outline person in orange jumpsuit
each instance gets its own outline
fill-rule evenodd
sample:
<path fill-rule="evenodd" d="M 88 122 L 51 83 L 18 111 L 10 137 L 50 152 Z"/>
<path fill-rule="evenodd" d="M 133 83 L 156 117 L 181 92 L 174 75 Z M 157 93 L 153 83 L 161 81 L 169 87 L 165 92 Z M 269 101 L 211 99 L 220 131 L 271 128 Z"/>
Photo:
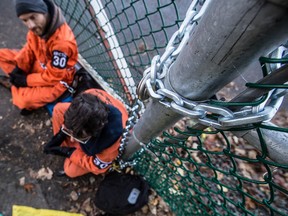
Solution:
<path fill-rule="evenodd" d="M 44 147 L 44 153 L 58 155 L 66 157 L 64 164 L 64 173 L 71 178 L 77 177 L 89 173 L 98 174 L 105 173 L 111 166 L 113 162 L 118 155 L 119 151 L 120 141 L 128 116 L 125 106 L 119 101 L 103 90 L 97 89 L 88 89 L 78 95 L 70 102 L 56 104 L 54 108 L 52 119 L 54 136 Z"/>
<path fill-rule="evenodd" d="M 71 84 L 75 73 L 75 67 L 78 57 L 78 50 L 76 41 L 73 33 L 66 21 L 59 8 L 50 0 L 15 0 L 16 14 L 29 30 L 27 34 L 27 41 L 22 50 L 0 49 L 0 67 L 12 84 L 11 89 L 13 104 L 22 110 L 20 114 L 30 113 L 31 110 L 39 108 L 49 103 L 54 101 L 62 95 L 67 89 L 63 83 Z"/>

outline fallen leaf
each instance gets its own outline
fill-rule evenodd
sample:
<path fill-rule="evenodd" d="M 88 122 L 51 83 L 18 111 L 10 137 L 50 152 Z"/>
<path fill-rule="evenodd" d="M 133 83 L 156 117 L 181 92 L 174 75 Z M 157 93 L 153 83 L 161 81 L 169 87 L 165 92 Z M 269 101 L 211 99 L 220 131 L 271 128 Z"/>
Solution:
<path fill-rule="evenodd" d="M 72 191 L 70 194 L 71 199 L 74 201 L 78 200 L 79 197 L 77 193 L 78 192 Z"/>
<path fill-rule="evenodd" d="M 236 136 L 232 136 L 232 138 L 234 142 L 234 144 L 239 144 L 239 138 Z"/>
<path fill-rule="evenodd" d="M 158 198 L 156 196 L 156 198 L 152 200 L 151 204 L 154 206 L 157 206 L 159 202 Z"/>
<path fill-rule="evenodd" d="M 25 177 L 21 177 L 19 180 L 19 182 L 20 186 L 24 186 L 25 184 Z"/>
<path fill-rule="evenodd" d="M 148 214 L 149 210 L 149 208 L 146 204 L 145 206 L 143 206 L 141 210 L 144 214 Z"/>
<path fill-rule="evenodd" d="M 36 178 L 39 179 L 44 180 L 46 179 L 51 180 L 53 176 L 53 173 L 51 169 L 49 168 L 41 168 L 37 173 L 37 174 Z"/>
<path fill-rule="evenodd" d="M 247 209 L 255 209 L 256 205 L 255 204 L 250 198 L 246 198 L 246 203 L 245 201 Z"/>
<path fill-rule="evenodd" d="M 150 210 L 153 215 L 157 215 L 157 210 L 155 206 L 149 206 L 150 208 Z"/>
<path fill-rule="evenodd" d="M 235 151 L 238 155 L 243 156 L 246 154 L 246 150 L 244 149 L 235 148 Z"/>
<path fill-rule="evenodd" d="M 89 181 L 91 185 L 96 181 L 94 177 L 90 177 L 89 180 Z"/>
<path fill-rule="evenodd" d="M 87 212 L 91 212 L 92 211 L 91 202 L 91 198 L 89 198 L 85 200 L 82 205 L 82 209 L 83 209 Z"/>
<path fill-rule="evenodd" d="M 90 190 L 89 189 L 88 187 L 84 187 L 80 189 L 81 191 L 81 193 L 84 193 Z"/>
<path fill-rule="evenodd" d="M 216 171 L 217 175 L 217 179 L 220 180 L 222 180 L 224 176 L 224 174 L 218 171 Z"/>
<path fill-rule="evenodd" d="M 257 153 L 255 150 L 249 150 L 248 153 L 248 157 L 254 159 L 256 159 Z"/>
<path fill-rule="evenodd" d="M 25 185 L 23 186 L 26 192 L 28 193 L 32 193 L 34 188 L 35 188 L 35 185 L 32 183 L 25 183 L 27 184 L 23 184 Z"/>
<path fill-rule="evenodd" d="M 51 122 L 49 118 L 45 123 L 45 124 L 47 127 L 51 126 Z"/>

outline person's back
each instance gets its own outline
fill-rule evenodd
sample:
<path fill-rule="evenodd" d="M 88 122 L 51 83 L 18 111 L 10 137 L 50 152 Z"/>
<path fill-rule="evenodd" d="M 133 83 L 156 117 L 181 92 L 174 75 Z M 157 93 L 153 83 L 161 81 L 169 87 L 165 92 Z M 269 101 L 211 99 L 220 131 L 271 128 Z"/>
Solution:
<path fill-rule="evenodd" d="M 60 10 L 51 0 L 15 0 L 15 6 L 17 15 L 29 29 L 27 36 L 27 42 L 23 48 L 19 51 L 7 49 L 0 49 L 0 68 L 10 77 L 12 97 L 13 104 L 25 111 L 39 108 L 49 103 L 54 101 L 66 91 L 66 87 L 59 81 L 63 81 L 68 84 L 72 83 L 75 72 L 74 66 L 77 62 L 78 55 L 77 44 L 73 32 L 65 21 L 65 19 Z"/>
<path fill-rule="evenodd" d="M 50 141 L 44 147 L 44 152 L 48 154 L 53 154 L 66 157 L 64 164 L 64 170 L 66 175 L 73 178 L 79 176 L 89 173 L 98 174 L 107 172 L 118 155 L 122 134 L 128 118 L 128 114 L 124 104 L 103 90 L 97 89 L 88 89 L 75 97 L 71 103 L 59 103 L 55 106 L 52 119 L 54 135 Z"/>

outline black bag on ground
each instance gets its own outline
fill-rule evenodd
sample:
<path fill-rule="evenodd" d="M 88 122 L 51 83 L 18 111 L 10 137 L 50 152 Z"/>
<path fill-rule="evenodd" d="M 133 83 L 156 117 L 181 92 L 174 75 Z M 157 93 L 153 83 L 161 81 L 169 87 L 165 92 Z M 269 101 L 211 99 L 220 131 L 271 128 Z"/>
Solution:
<path fill-rule="evenodd" d="M 110 215 L 124 215 L 132 213 L 142 208 L 146 204 L 148 203 L 149 189 L 148 183 L 141 177 L 137 175 L 126 174 L 115 172 L 108 173 L 100 184 L 98 189 L 96 193 L 95 201 L 95 205 L 100 209 L 104 211 Z"/>

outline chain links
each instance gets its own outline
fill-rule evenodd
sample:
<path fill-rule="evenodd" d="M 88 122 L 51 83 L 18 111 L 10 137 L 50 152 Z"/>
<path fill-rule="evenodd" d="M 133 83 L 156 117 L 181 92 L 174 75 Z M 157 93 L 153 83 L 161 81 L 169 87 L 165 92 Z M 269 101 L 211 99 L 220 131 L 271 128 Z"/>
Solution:
<path fill-rule="evenodd" d="M 73 94 L 76 92 L 74 88 L 68 85 L 68 83 L 63 81 L 60 81 L 61 84 L 65 86 L 70 93 Z"/>
<path fill-rule="evenodd" d="M 137 163 L 133 160 L 131 161 L 123 161 L 122 158 L 121 158 L 124 153 L 125 148 L 128 141 L 129 135 L 130 137 L 130 132 L 131 130 L 138 120 L 140 116 L 141 110 L 143 110 L 143 105 L 141 101 L 136 99 L 135 104 L 129 111 L 129 117 L 127 121 L 126 122 L 126 126 L 123 132 L 122 137 L 120 143 L 119 149 L 119 153 L 115 160 L 117 164 L 117 165 L 112 166 L 112 169 L 117 170 L 116 166 L 117 168 L 121 170 L 129 166 L 133 166 Z"/>
<path fill-rule="evenodd" d="M 173 34 L 166 47 L 165 51 L 162 56 L 158 55 L 154 56 L 151 62 L 151 66 L 144 71 L 143 76 L 137 87 L 137 93 L 139 100 L 137 100 L 135 105 L 129 110 L 129 116 L 120 142 L 119 153 L 111 169 L 112 170 L 120 171 L 127 167 L 136 165 L 136 160 L 127 161 L 123 161 L 122 157 L 130 135 L 135 135 L 130 131 L 136 123 L 140 116 L 140 111 L 143 111 L 143 105 L 141 101 L 145 101 L 150 97 L 157 100 L 165 106 L 184 116 L 190 117 L 202 124 L 208 126 L 223 130 L 244 125 L 266 121 L 268 121 L 274 116 L 282 102 L 283 98 L 283 91 L 275 90 L 270 91 L 267 99 L 257 106 L 251 107 L 246 107 L 240 111 L 234 112 L 225 107 L 209 104 L 208 101 L 201 101 L 195 102 L 182 97 L 177 93 L 165 88 L 163 81 L 169 69 L 172 65 L 185 45 L 187 44 L 191 33 L 205 12 L 209 4 L 213 0 L 193 0 L 186 14 L 186 16 L 178 31 Z M 147 146 L 138 151 L 141 152 L 147 150 Z M 270 100 L 269 105 L 265 105 L 269 99 Z M 196 11 L 200 8 L 199 12 Z"/>
<path fill-rule="evenodd" d="M 195 102 L 184 98 L 175 92 L 170 90 L 166 89 L 163 83 L 163 79 L 183 48 L 188 42 L 190 36 L 197 23 L 201 18 L 205 12 L 211 0 L 201 1 L 197 0 L 193 0 L 179 29 L 172 36 L 162 56 L 158 55 L 154 56 L 151 62 L 151 66 L 144 71 L 142 80 L 139 83 L 137 87 L 137 94 L 140 100 L 145 101 L 150 97 L 157 100 L 165 106 L 184 116 L 190 117 L 204 125 L 224 130 L 233 127 L 238 127 L 244 125 L 266 121 L 269 121 L 275 114 L 281 104 L 279 101 L 282 101 L 275 91 L 271 91 L 270 98 L 270 106 L 266 105 L 267 100 L 255 107 L 245 107 L 245 109 L 238 112 L 233 112 L 227 108 L 220 106 L 208 104 L 208 101 Z M 199 12 L 196 11 L 200 8 Z"/>

